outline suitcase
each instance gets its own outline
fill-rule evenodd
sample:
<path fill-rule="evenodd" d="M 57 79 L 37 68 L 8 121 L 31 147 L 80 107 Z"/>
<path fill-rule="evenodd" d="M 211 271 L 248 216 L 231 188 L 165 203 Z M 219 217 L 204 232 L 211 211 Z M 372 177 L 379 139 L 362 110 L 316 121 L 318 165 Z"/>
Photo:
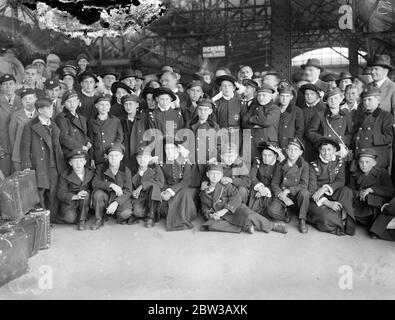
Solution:
<path fill-rule="evenodd" d="M 28 268 L 29 248 L 28 236 L 19 226 L 15 225 L 7 224 L 0 226 L 0 287 L 12 280 L 17 278 L 27 272 Z"/>
<path fill-rule="evenodd" d="M 39 199 L 36 181 L 35 172 L 36 171 L 28 169 L 23 171 L 17 172 L 8 177 L 4 180 L 0 182 L 0 206 L 1 218 L 6 221 L 18 221 L 39 203 Z"/>
<path fill-rule="evenodd" d="M 20 220 L 18 224 L 22 229 L 23 231 L 27 233 L 28 237 L 29 245 L 29 257 L 30 257 L 36 254 L 40 248 L 43 234 L 44 223 L 44 217 L 40 215 L 34 215 L 28 214 Z"/>
<path fill-rule="evenodd" d="M 41 209 L 35 209 L 31 211 L 28 215 L 32 217 L 39 217 L 43 222 L 41 230 L 40 239 L 40 243 L 39 248 L 40 250 L 49 248 L 51 243 L 51 237 L 50 216 L 50 212 L 51 211 L 40 208 Z"/>

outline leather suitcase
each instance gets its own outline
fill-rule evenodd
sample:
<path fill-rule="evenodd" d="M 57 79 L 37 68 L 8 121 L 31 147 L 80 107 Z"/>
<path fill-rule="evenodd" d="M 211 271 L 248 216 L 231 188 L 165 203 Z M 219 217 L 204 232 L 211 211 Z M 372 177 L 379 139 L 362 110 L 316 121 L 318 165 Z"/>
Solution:
<path fill-rule="evenodd" d="M 49 248 L 51 244 L 51 237 L 50 216 L 50 212 L 49 210 L 45 210 L 41 208 L 42 209 L 34 209 L 27 215 L 33 217 L 37 217 L 42 220 L 42 225 L 40 239 L 40 243 L 39 248 L 40 250 Z"/>
<path fill-rule="evenodd" d="M 18 224 L 22 229 L 23 231 L 27 233 L 28 237 L 29 245 L 29 257 L 30 257 L 38 253 L 38 251 L 40 248 L 43 235 L 44 221 L 44 217 L 40 215 L 32 215 L 28 214 L 21 219 Z"/>
<path fill-rule="evenodd" d="M 0 182 L 0 210 L 2 219 L 8 221 L 18 221 L 39 203 L 39 199 L 35 174 L 34 170 L 27 169 L 23 171 L 17 172 L 8 177 L 4 180 Z"/>
<path fill-rule="evenodd" d="M 28 268 L 29 248 L 28 236 L 19 226 L 15 225 L 7 224 L 0 226 L 0 287 L 10 281 L 15 279 L 27 272 Z"/>

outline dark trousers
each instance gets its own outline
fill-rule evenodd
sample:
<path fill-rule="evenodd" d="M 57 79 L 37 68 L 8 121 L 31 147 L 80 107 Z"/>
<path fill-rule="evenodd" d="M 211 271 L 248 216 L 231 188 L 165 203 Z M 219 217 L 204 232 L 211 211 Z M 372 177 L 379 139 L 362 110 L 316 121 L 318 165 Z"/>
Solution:
<path fill-rule="evenodd" d="M 77 223 L 77 221 L 85 221 L 89 218 L 87 218 L 89 209 L 90 201 L 90 194 L 88 193 L 84 200 L 73 200 L 70 204 L 68 203 L 61 203 L 60 206 L 61 213 L 61 217 L 60 217 L 64 222 L 72 224 Z"/>
<path fill-rule="evenodd" d="M 309 191 L 305 190 L 300 190 L 296 195 L 289 197 L 294 201 L 297 208 L 299 212 L 298 215 L 299 219 L 306 220 L 307 213 L 309 205 L 310 195 Z M 272 218 L 278 220 L 285 221 L 287 216 L 287 211 L 288 209 L 284 202 L 277 198 L 275 198 L 271 203 L 268 210 L 268 215 Z"/>
<path fill-rule="evenodd" d="M 49 174 L 49 189 L 39 188 L 38 189 L 38 193 L 41 207 L 45 209 L 50 211 L 51 218 L 53 218 L 57 217 L 59 202 L 57 197 L 58 177 L 58 173 L 56 168 L 49 168 L 48 172 Z"/>
<path fill-rule="evenodd" d="M 95 214 L 96 219 L 102 219 L 104 215 L 106 209 L 110 203 L 110 197 L 108 193 L 104 191 L 99 189 L 93 193 L 93 206 Z M 122 221 L 128 219 L 132 214 L 132 204 L 130 200 L 129 200 L 122 204 L 123 205 L 119 205 L 115 213 L 116 217 L 118 221 Z"/>

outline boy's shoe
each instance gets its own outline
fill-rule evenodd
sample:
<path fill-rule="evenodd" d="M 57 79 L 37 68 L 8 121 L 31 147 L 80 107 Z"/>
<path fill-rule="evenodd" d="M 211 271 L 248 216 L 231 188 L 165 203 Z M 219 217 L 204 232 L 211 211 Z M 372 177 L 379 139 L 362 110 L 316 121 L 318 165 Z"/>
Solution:
<path fill-rule="evenodd" d="M 255 230 L 254 229 L 254 225 L 251 224 L 251 225 L 247 227 L 246 232 L 250 234 L 254 234 Z"/>
<path fill-rule="evenodd" d="M 96 230 L 100 228 L 102 226 L 103 226 L 104 223 L 103 219 L 96 219 L 94 223 L 91 225 L 90 229 L 92 230 Z"/>
<path fill-rule="evenodd" d="M 280 222 L 276 223 L 273 223 L 273 226 L 272 231 L 281 233 L 286 234 L 288 232 L 285 224 L 284 224 Z"/>
<path fill-rule="evenodd" d="M 130 216 L 127 221 L 128 226 L 129 225 L 138 224 L 140 221 L 140 219 L 134 216 Z"/>
<path fill-rule="evenodd" d="M 155 226 L 155 222 L 153 218 L 148 218 L 145 224 L 146 229 L 147 228 L 151 228 Z"/>
<path fill-rule="evenodd" d="M 305 221 L 306 220 L 300 219 L 298 229 L 299 227 L 299 231 L 302 233 L 306 233 L 308 232 L 308 228 Z"/>
<path fill-rule="evenodd" d="M 86 230 L 86 221 L 84 220 L 80 220 L 82 221 L 79 221 L 78 225 L 78 229 L 79 231 L 83 231 Z"/>

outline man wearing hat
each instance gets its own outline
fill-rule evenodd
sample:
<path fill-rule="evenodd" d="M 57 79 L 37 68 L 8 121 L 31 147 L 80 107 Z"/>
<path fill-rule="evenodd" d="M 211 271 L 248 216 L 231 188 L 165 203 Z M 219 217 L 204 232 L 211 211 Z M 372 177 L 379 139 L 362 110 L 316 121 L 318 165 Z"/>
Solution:
<path fill-rule="evenodd" d="M 125 151 L 124 162 L 128 167 L 133 175 L 137 172 L 138 166 L 137 161 L 135 155 L 138 150 L 145 146 L 147 142 L 143 140 L 143 136 L 145 132 L 148 128 L 148 114 L 140 112 L 140 99 L 137 95 L 131 94 L 127 94 L 121 98 L 121 102 L 124 108 L 126 115 L 121 120 L 121 122 L 124 134 L 124 141 Z"/>
<path fill-rule="evenodd" d="M 93 158 L 95 165 L 102 164 L 105 160 L 105 151 L 111 146 L 115 144 L 122 144 L 124 140 L 124 134 L 120 120 L 116 117 L 110 114 L 111 102 L 112 96 L 103 94 L 105 95 L 97 96 L 94 103 L 97 110 L 97 115 L 88 121 L 88 136 L 92 144 Z"/>
<path fill-rule="evenodd" d="M 380 108 L 385 111 L 390 112 L 394 117 L 395 113 L 395 83 L 390 80 L 388 76 L 389 72 L 393 70 L 393 66 L 391 64 L 391 58 L 387 55 L 376 55 L 373 59 L 368 65 L 372 68 L 372 74 L 373 82 L 369 83 L 367 86 L 368 89 L 374 88 L 378 88 L 380 91 Z"/>
<path fill-rule="evenodd" d="M 104 214 L 115 215 L 118 223 L 125 224 L 132 214 L 132 205 L 131 201 L 132 185 L 132 179 L 130 171 L 122 162 L 124 154 L 124 146 L 118 143 L 116 143 L 108 147 L 106 151 L 107 157 L 107 161 L 99 165 L 96 169 L 95 176 L 92 182 L 92 186 L 94 190 L 93 195 L 93 206 L 96 220 L 90 227 L 91 230 L 98 230 L 104 223 Z"/>
<path fill-rule="evenodd" d="M 155 89 L 153 96 L 157 103 L 158 107 L 154 110 L 149 112 L 148 120 L 149 128 L 156 129 L 160 130 L 163 135 L 167 135 L 166 131 L 167 131 L 166 127 L 167 123 L 171 125 L 174 129 L 175 134 L 179 130 L 185 127 L 184 119 L 180 108 L 175 108 L 173 102 L 177 100 L 177 96 L 171 89 L 164 87 L 159 88 Z"/>
<path fill-rule="evenodd" d="M 268 214 L 273 219 L 289 222 L 291 218 L 289 210 L 292 206 L 297 209 L 299 221 L 299 231 L 302 233 L 307 233 L 306 217 L 309 204 L 310 194 L 308 190 L 309 174 L 309 166 L 302 156 L 304 149 L 304 145 L 297 137 L 289 141 L 286 150 L 287 158 L 281 162 L 277 164 L 274 173 L 271 183 L 271 190 L 272 188 L 274 198 L 269 207 Z"/>
<path fill-rule="evenodd" d="M 289 140 L 295 137 L 303 141 L 304 131 L 304 122 L 303 113 L 301 109 L 295 105 L 294 100 L 295 92 L 291 86 L 285 86 L 278 89 L 278 105 L 281 111 L 279 123 L 278 134 L 278 144 L 281 148 L 285 149 L 288 145 Z"/>
<path fill-rule="evenodd" d="M 96 98 L 95 93 L 95 86 L 98 81 L 97 77 L 92 73 L 88 71 L 84 71 L 78 75 L 78 81 L 81 86 L 81 91 L 79 94 L 81 104 L 78 110 L 79 114 L 80 114 L 89 120 L 93 118 L 97 114 L 95 106 L 95 102 Z"/>
<path fill-rule="evenodd" d="M 135 72 L 131 69 L 127 68 L 122 70 L 119 79 L 119 81 L 125 84 L 134 92 L 136 85 L 136 80 L 137 76 Z"/>
<path fill-rule="evenodd" d="M 377 167 L 377 161 L 376 163 L 377 154 L 374 149 L 367 148 L 361 150 L 357 156 L 358 162 L 358 167 L 357 171 L 353 173 L 351 177 L 350 186 L 353 191 L 354 199 L 355 217 L 357 221 L 369 230 L 372 237 L 376 238 L 385 232 L 385 228 L 377 227 L 380 225 L 375 223 L 376 218 L 381 214 L 381 207 L 390 201 L 394 195 L 394 189 L 388 172 L 386 169 Z"/>
<path fill-rule="evenodd" d="M 103 86 L 101 89 L 100 93 L 109 94 L 113 94 L 111 90 L 113 83 L 117 81 L 118 74 L 116 73 L 115 69 L 111 67 L 106 67 L 108 68 L 104 68 L 101 73 L 100 76 L 102 80 Z"/>
<path fill-rule="evenodd" d="M 277 146 L 264 142 L 263 142 L 258 145 L 258 149 L 261 154 L 259 158 L 254 159 L 250 172 L 251 186 L 251 191 L 248 203 L 250 209 L 262 215 L 267 217 L 267 211 L 273 198 L 273 192 L 271 187 L 271 183 L 276 165 L 279 161 L 279 157 L 283 156 L 280 150 Z"/>
<path fill-rule="evenodd" d="M 12 169 L 12 165 L 11 158 L 12 150 L 10 145 L 9 136 L 9 125 L 12 114 L 21 109 L 22 107 L 22 103 L 20 97 L 15 94 L 16 81 L 14 76 L 10 74 L 5 74 L 0 77 L 0 169 L 5 176 L 11 175 Z"/>
<path fill-rule="evenodd" d="M 22 136 L 23 130 L 26 124 L 38 115 L 35 105 L 36 99 L 37 101 L 36 91 L 32 89 L 25 89 L 21 91 L 22 108 L 16 111 L 11 115 L 9 127 L 9 138 L 12 155 L 11 156 L 14 171 L 21 171 L 20 145 Z"/>
<path fill-rule="evenodd" d="M 238 70 L 237 72 L 237 76 L 239 83 L 242 83 L 243 80 L 248 79 L 252 79 L 253 73 L 253 71 L 251 67 L 247 65 L 241 65 Z"/>
<path fill-rule="evenodd" d="M 24 127 L 20 145 L 20 153 L 22 170 L 29 168 L 35 170 L 40 203 L 43 209 L 50 210 L 52 222 L 57 222 L 58 204 L 57 194 L 58 180 L 59 175 L 64 171 L 66 167 L 59 139 L 60 135 L 60 130 L 52 119 L 53 113 L 52 101 L 47 98 L 41 98 L 34 103 L 38 113 L 38 117 L 34 118 Z"/>
<path fill-rule="evenodd" d="M 185 128 L 189 128 L 192 122 L 196 122 L 197 114 L 197 105 L 199 101 L 203 98 L 203 83 L 199 80 L 195 80 L 188 84 L 187 87 L 188 101 L 184 111 L 183 110 L 183 114 L 185 121 Z"/>
<path fill-rule="evenodd" d="M 178 79 L 177 73 L 167 71 L 162 74 L 160 78 L 160 82 L 162 86 L 171 90 L 178 98 L 175 104 L 177 108 L 181 108 L 181 109 L 184 114 L 188 101 L 188 94 L 185 92 L 181 92 L 178 87 L 179 81 L 179 77 Z"/>
<path fill-rule="evenodd" d="M 242 109 L 242 114 L 244 114 L 249 111 L 252 103 L 256 103 L 256 99 L 254 99 L 256 96 L 256 92 L 259 88 L 258 83 L 250 79 L 245 79 L 242 81 L 242 85 L 246 88 L 242 94 L 242 104 L 241 111 Z"/>
<path fill-rule="evenodd" d="M 353 80 L 353 77 L 351 73 L 343 71 L 344 72 L 341 72 L 338 80 L 337 81 L 337 86 L 340 90 L 344 92 L 347 85 L 348 85 L 352 84 Z"/>
<path fill-rule="evenodd" d="M 54 113 L 53 117 L 55 118 L 60 112 L 62 112 L 63 108 L 62 104 L 61 99 L 59 96 L 61 91 L 61 88 L 60 83 L 58 79 L 47 79 L 44 83 L 44 88 L 45 96 L 51 100 L 53 101 Z"/>
<path fill-rule="evenodd" d="M 117 81 L 112 84 L 111 89 L 111 93 L 113 97 L 112 99 L 112 103 L 110 111 L 111 114 L 119 118 L 120 119 L 124 118 L 127 114 L 126 113 L 123 105 L 121 101 L 122 97 L 133 93 L 133 90 L 129 86 L 122 82 L 118 81 Z"/>
<path fill-rule="evenodd" d="M 263 84 L 266 84 L 274 88 L 275 90 L 275 92 L 273 96 L 273 101 L 278 102 L 278 92 L 277 92 L 281 77 L 281 75 L 275 70 L 269 70 L 264 73 L 262 73 L 262 80 Z"/>
<path fill-rule="evenodd" d="M 24 77 L 24 80 L 22 86 L 18 89 L 15 92 L 16 95 L 20 96 L 22 89 L 26 88 L 30 88 L 36 90 L 37 96 L 39 98 L 41 98 L 45 96 L 43 90 L 36 85 L 37 83 L 38 72 L 37 67 L 31 64 L 25 67 Z"/>
<path fill-rule="evenodd" d="M 78 230 L 81 231 L 86 230 L 86 222 L 88 218 L 92 189 L 92 182 L 95 172 L 93 169 L 86 166 L 87 162 L 87 154 L 85 150 L 75 149 L 67 154 L 69 168 L 62 172 L 60 176 L 57 196 L 60 202 L 60 214 L 59 219 L 68 224 L 74 224 L 78 222 Z"/>
<path fill-rule="evenodd" d="M 63 111 L 54 119 L 60 130 L 60 143 L 65 156 L 74 150 L 82 150 L 87 153 L 93 145 L 88 137 L 88 130 L 87 119 L 83 116 L 78 114 L 77 110 L 79 106 L 80 102 L 78 94 L 75 90 L 65 92 L 62 98 Z"/>
<path fill-rule="evenodd" d="M 267 84 L 263 84 L 262 87 L 257 90 L 257 104 L 252 105 L 249 112 L 243 115 L 243 129 L 251 129 L 251 157 L 260 156 L 257 147 L 261 142 L 278 143 L 278 130 L 281 110 L 273 101 L 273 94 L 275 93 L 275 89 Z"/>
<path fill-rule="evenodd" d="M 378 88 L 371 88 L 364 91 L 361 95 L 364 110 L 357 119 L 356 130 L 354 137 L 355 152 L 358 153 L 364 148 L 372 148 L 378 153 L 377 162 L 377 166 L 384 168 L 388 168 L 390 164 L 390 152 L 393 141 L 393 118 L 389 112 L 382 110 L 380 104 L 381 94 Z"/>
<path fill-rule="evenodd" d="M 322 77 L 322 81 L 323 81 L 329 84 L 329 90 L 336 88 L 337 86 L 338 77 L 335 74 L 329 73 Z"/>
<path fill-rule="evenodd" d="M 343 93 L 340 88 L 334 88 L 327 93 L 324 97 L 327 103 L 327 107 L 324 113 L 316 113 L 313 117 L 306 131 L 306 138 L 314 145 L 323 137 L 327 137 L 335 139 L 339 143 L 341 150 L 339 155 L 344 158 L 348 155 L 348 151 L 351 146 L 353 134 L 353 129 L 352 120 L 348 109 L 341 108 L 340 105 L 344 97 Z"/>
<path fill-rule="evenodd" d="M 326 109 L 325 104 L 321 101 L 320 90 L 316 85 L 310 83 L 301 86 L 298 93 L 304 95 L 304 104 L 302 104 L 300 108 L 302 109 L 304 122 L 304 131 L 305 129 L 304 138 L 305 150 L 304 155 L 305 161 L 309 162 L 316 159 L 318 152 L 314 149 L 314 145 L 307 139 L 306 135 L 307 129 L 310 125 L 311 119 L 318 113 L 323 113 Z"/>
<path fill-rule="evenodd" d="M 308 191 L 312 194 L 310 201 L 307 217 L 307 222 L 315 226 L 318 230 L 338 235 L 354 235 L 355 231 L 355 220 L 352 202 L 353 195 L 351 189 L 345 186 L 345 168 L 344 161 L 341 157 L 336 156 L 336 152 L 340 150 L 340 146 L 336 140 L 328 137 L 324 137 L 319 140 L 315 147 L 319 150 L 319 158 L 310 164 L 309 181 Z"/>
<path fill-rule="evenodd" d="M 207 188 L 201 191 L 200 196 L 202 207 L 202 212 L 204 217 L 207 221 L 201 227 L 201 231 L 216 231 L 238 233 L 244 231 L 253 234 L 255 229 L 266 233 L 273 231 L 283 233 L 287 233 L 285 225 L 281 223 L 272 223 L 266 218 L 255 212 L 242 203 L 240 195 L 234 186 L 230 184 L 226 184 L 222 183 L 224 167 L 220 164 L 214 163 L 208 165 L 207 174 L 209 181 Z"/>
<path fill-rule="evenodd" d="M 141 147 L 134 155 L 138 163 L 138 169 L 132 177 L 132 184 L 133 188 L 132 195 L 133 215 L 128 219 L 128 224 L 133 224 L 138 223 L 141 219 L 145 219 L 145 226 L 149 228 L 153 227 L 160 218 L 158 214 L 158 210 L 161 200 L 161 190 L 164 186 L 164 178 L 162 170 L 158 164 L 151 165 L 152 159 L 151 153 L 152 151 L 150 147 Z"/>
<path fill-rule="evenodd" d="M 134 90 L 136 95 L 139 96 L 141 95 L 143 87 L 143 84 L 145 79 L 141 70 L 136 69 L 135 71 L 134 69 L 136 76 L 136 83 L 135 90 Z"/>

